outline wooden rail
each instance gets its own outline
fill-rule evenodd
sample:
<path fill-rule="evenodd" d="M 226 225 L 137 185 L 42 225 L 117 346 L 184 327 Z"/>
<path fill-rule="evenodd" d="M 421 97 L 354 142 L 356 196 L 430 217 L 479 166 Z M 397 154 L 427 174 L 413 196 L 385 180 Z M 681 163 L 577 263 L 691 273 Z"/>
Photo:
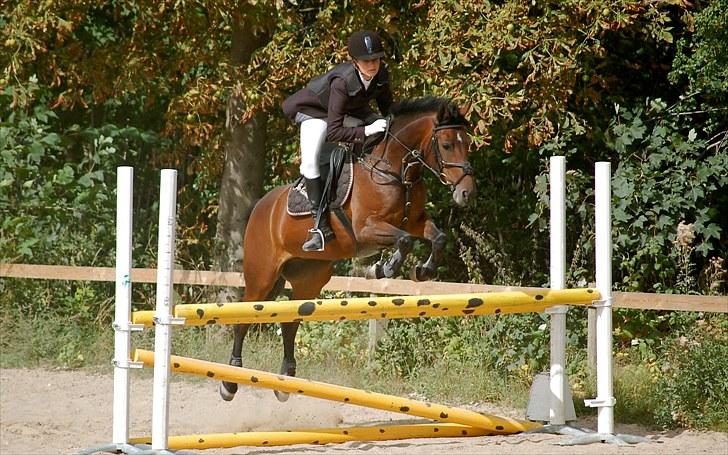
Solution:
<path fill-rule="evenodd" d="M 326 290 L 395 295 L 420 295 L 514 291 L 534 291 L 540 289 L 536 287 L 518 287 L 432 281 L 428 282 L 414 282 L 409 280 L 391 279 L 369 280 L 358 277 L 333 276 L 324 288 Z M 613 303 L 616 308 L 627 308 L 649 310 L 694 311 L 728 313 L 728 296 L 714 296 L 618 292 L 613 292 Z M 20 264 L 0 264 L 0 277 L 9 278 L 42 279 L 80 281 L 115 281 L 115 269 L 111 267 L 84 267 Z M 187 270 L 175 270 L 173 280 L 175 284 L 236 287 L 245 287 L 243 273 Z M 156 283 L 156 269 L 133 268 L 130 281 L 137 283 Z"/>

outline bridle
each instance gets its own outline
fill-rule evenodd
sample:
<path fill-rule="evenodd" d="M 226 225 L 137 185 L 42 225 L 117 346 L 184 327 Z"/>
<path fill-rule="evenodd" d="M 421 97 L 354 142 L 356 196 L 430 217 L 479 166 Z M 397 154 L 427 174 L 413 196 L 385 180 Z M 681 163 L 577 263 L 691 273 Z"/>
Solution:
<path fill-rule="evenodd" d="M 469 162 L 466 161 L 461 163 L 446 161 L 442 158 L 438 143 L 437 132 L 449 129 L 466 129 L 465 125 L 451 124 L 434 126 L 430 142 L 431 144 L 431 149 L 434 154 L 438 168 L 435 169 L 426 163 L 421 153 L 414 154 L 415 150 L 410 151 L 417 160 L 426 168 L 436 175 L 442 184 L 450 186 L 453 190 L 467 175 L 473 175 L 473 169 Z M 448 168 L 461 168 L 463 172 L 459 179 L 455 182 L 450 182 L 448 176 L 443 172 Z"/>
<path fill-rule="evenodd" d="M 466 125 L 456 124 L 434 125 L 430 140 L 430 147 L 435 158 L 436 168 L 427 163 L 424 152 L 416 148 L 411 148 L 404 143 L 393 133 L 389 129 L 389 125 L 385 133 L 385 143 L 381 157 L 374 157 L 378 161 L 382 161 L 391 166 L 391 162 L 384 158 L 388 144 L 390 138 L 397 142 L 407 152 L 401 159 L 399 175 L 379 169 L 374 166 L 367 165 L 371 171 L 377 173 L 405 186 L 414 184 L 420 181 L 421 175 L 414 180 L 408 178 L 411 169 L 417 166 L 422 166 L 434 174 L 442 184 L 446 185 L 453 189 L 468 175 L 473 175 L 473 169 L 469 162 L 453 162 L 444 160 L 438 144 L 438 132 L 451 129 L 467 129 Z M 461 168 L 463 172 L 459 179 L 452 183 L 444 171 L 449 168 Z M 388 119 L 388 126 L 392 121 Z"/>
<path fill-rule="evenodd" d="M 369 169 L 371 173 L 376 173 L 388 179 L 393 183 L 399 184 L 405 188 L 405 203 L 403 219 L 401 225 L 406 225 L 409 217 L 409 211 L 411 204 L 411 188 L 422 179 L 422 175 L 418 173 L 416 179 L 409 179 L 410 170 L 417 167 L 422 166 L 434 174 L 442 184 L 450 187 L 453 192 L 460 183 L 466 176 L 474 174 L 473 169 L 469 162 L 453 162 L 444 160 L 438 144 L 438 132 L 453 129 L 467 129 L 466 125 L 456 124 L 435 125 L 432 130 L 430 142 L 430 147 L 435 159 L 436 168 L 427 163 L 424 152 L 416 148 L 411 148 L 401 141 L 390 129 L 392 117 L 387 118 L 387 128 L 385 132 L 385 141 L 381 157 L 375 157 L 376 161 L 383 161 L 391 167 L 391 163 L 385 157 L 388 144 L 390 138 L 397 142 L 407 152 L 401 159 L 399 175 L 391 172 L 376 168 L 376 165 L 365 163 L 363 157 L 359 158 L 360 163 Z M 463 172 L 457 181 L 452 182 L 444 171 L 449 168 L 461 168 Z"/>

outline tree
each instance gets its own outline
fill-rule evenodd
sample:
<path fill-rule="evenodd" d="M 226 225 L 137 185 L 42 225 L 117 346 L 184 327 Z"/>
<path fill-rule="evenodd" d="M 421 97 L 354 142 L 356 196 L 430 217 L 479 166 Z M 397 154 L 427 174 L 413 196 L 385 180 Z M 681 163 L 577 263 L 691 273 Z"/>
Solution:
<path fill-rule="evenodd" d="M 216 259 L 221 270 L 226 271 L 242 271 L 243 252 L 242 247 L 247 220 L 254 205 L 263 192 L 266 154 L 265 145 L 267 116 L 265 112 L 258 112 L 245 120 L 246 102 L 242 94 L 243 87 L 238 86 L 228 98 L 225 126 L 225 160 L 220 189 L 219 215 L 217 233 L 222 247 Z M 232 33 L 231 58 L 233 67 L 239 68 L 249 64 L 254 51 L 269 38 L 263 27 L 256 27 L 251 19 L 236 15 L 233 20 Z M 220 297 L 224 300 L 240 300 L 240 294 L 229 288 Z"/>

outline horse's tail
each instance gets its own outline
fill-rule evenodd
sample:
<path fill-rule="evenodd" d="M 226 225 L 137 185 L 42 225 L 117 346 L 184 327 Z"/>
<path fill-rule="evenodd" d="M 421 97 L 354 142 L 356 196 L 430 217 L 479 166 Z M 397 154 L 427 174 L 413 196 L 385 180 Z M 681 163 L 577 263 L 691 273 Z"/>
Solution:
<path fill-rule="evenodd" d="M 278 279 L 273 287 L 269 293 L 266 297 L 266 300 L 275 300 L 283 291 L 286 281 L 281 275 Z"/>

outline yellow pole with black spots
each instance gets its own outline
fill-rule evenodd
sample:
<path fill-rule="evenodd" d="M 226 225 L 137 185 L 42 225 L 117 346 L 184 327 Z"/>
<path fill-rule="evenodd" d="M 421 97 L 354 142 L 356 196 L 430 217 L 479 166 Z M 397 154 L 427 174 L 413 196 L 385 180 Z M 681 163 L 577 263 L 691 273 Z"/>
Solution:
<path fill-rule="evenodd" d="M 172 371 L 184 373 L 273 390 L 362 406 L 445 422 L 459 424 L 487 430 L 489 434 L 513 434 L 540 427 L 537 423 L 477 413 L 477 412 L 367 391 L 255 370 L 172 355 L 170 361 Z M 154 365 L 154 352 L 137 349 L 134 353 L 134 361 L 143 362 L 145 366 L 150 367 Z"/>
<path fill-rule="evenodd" d="M 598 290 L 587 288 L 583 289 L 548 290 L 532 292 L 513 291 L 505 292 L 419 296 L 407 296 L 363 298 L 277 301 L 217 303 L 175 305 L 174 317 L 185 318 L 185 325 L 229 324 L 248 323 L 338 320 L 388 319 L 419 317 L 456 316 L 534 312 L 543 312 L 546 308 L 557 305 L 588 305 L 601 298 Z M 153 325 L 154 311 L 139 311 L 133 313 L 132 322 L 136 324 Z"/>
<path fill-rule="evenodd" d="M 309 429 L 301 430 L 200 434 L 173 436 L 168 437 L 168 448 L 172 450 L 191 449 L 231 448 L 241 446 L 278 446 L 300 444 L 322 445 L 332 443 L 342 443 L 356 441 L 378 441 L 423 438 L 465 437 L 485 436 L 493 433 L 488 430 L 458 424 L 444 423 L 424 423 L 418 424 Z M 151 443 L 151 437 L 130 438 L 130 444 L 147 444 Z"/>

